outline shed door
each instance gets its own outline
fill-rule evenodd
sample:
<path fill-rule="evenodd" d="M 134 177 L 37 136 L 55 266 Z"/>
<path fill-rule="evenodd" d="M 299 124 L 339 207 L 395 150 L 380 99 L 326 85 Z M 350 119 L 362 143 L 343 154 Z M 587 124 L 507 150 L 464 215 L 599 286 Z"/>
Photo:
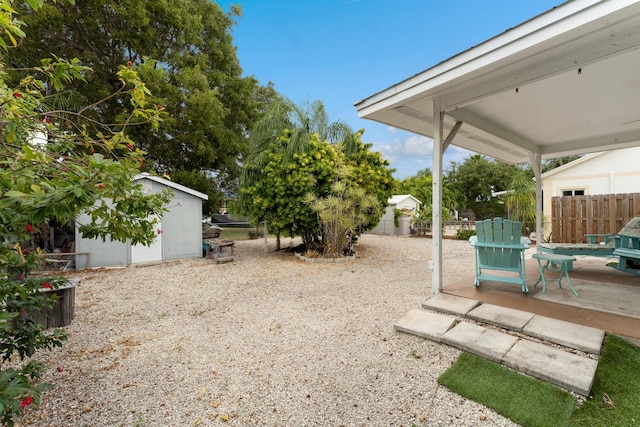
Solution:
<path fill-rule="evenodd" d="M 138 263 L 158 261 L 162 261 L 162 223 L 158 222 L 156 225 L 156 234 L 151 246 L 145 246 L 141 244 L 133 245 L 131 248 L 131 263 Z"/>

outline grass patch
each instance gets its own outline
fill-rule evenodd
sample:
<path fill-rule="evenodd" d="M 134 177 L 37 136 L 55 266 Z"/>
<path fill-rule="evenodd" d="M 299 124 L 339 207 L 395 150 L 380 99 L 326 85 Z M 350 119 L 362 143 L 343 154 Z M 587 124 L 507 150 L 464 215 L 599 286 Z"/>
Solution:
<path fill-rule="evenodd" d="M 586 426 L 593 427 L 604 426 L 611 427 L 640 425 L 640 348 L 614 335 L 607 336 L 607 338 L 600 357 L 590 398 L 574 412 L 572 426 Z"/>
<path fill-rule="evenodd" d="M 254 231 L 254 228 L 226 228 L 222 225 L 223 230 L 220 235 L 220 239 L 239 241 L 240 240 L 249 240 L 249 231 Z"/>
<path fill-rule="evenodd" d="M 466 353 L 462 353 L 456 362 L 438 378 L 438 382 L 461 396 L 480 403 L 494 410 L 498 413 L 521 425 L 533 427 L 564 426 L 568 425 L 577 400 L 572 394 L 548 383 L 518 373 L 479 357 Z"/>

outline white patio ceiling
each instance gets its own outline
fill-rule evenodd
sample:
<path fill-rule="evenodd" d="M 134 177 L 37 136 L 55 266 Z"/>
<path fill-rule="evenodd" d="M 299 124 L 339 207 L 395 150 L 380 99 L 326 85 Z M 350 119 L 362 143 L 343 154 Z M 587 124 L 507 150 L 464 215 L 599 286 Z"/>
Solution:
<path fill-rule="evenodd" d="M 418 134 L 433 137 L 434 127 L 434 101 L 439 101 L 444 117 L 444 136 L 448 134 L 457 121 L 464 122 L 451 144 L 504 161 L 514 163 L 531 161 L 530 153 L 540 155 L 543 159 L 640 145 L 640 1 L 617 1 L 574 0 L 565 3 L 456 56 L 356 103 L 359 116 Z"/>
<path fill-rule="evenodd" d="M 356 103 L 358 116 L 433 138 L 433 255 L 432 287 L 434 294 L 442 290 L 442 185 L 442 152 L 451 144 L 507 162 L 515 163 L 531 161 L 537 179 L 536 198 L 536 234 L 542 234 L 541 159 L 622 148 L 640 145 L 640 0 L 572 0 L 418 74 Z"/>

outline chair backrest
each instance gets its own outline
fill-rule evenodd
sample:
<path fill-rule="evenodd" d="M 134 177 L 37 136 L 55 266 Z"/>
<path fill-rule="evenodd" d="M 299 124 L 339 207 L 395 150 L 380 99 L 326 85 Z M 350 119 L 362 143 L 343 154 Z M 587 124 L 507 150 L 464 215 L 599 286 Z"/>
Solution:
<path fill-rule="evenodd" d="M 621 229 L 615 237 L 616 242 L 615 244 L 616 248 L 627 248 L 640 249 L 640 217 L 634 217 Z"/>
<path fill-rule="evenodd" d="M 505 220 L 501 218 L 495 218 L 476 222 L 476 229 L 477 241 L 484 244 L 477 248 L 480 261 L 485 265 L 491 265 L 500 268 L 511 268 L 519 266 L 521 261 L 521 257 L 522 247 L 505 247 L 505 245 L 521 245 L 522 223 L 517 221 Z"/>

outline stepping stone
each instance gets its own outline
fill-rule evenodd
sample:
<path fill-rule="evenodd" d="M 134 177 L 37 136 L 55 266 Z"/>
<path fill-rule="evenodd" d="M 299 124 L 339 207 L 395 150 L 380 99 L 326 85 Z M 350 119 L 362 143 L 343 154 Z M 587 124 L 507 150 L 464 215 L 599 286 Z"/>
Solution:
<path fill-rule="evenodd" d="M 491 304 L 484 303 L 470 311 L 467 315 L 468 318 L 498 326 L 518 332 L 522 332 L 524 327 L 535 315 L 532 313 Z"/>
<path fill-rule="evenodd" d="M 603 330 L 542 316 L 537 315 L 523 328 L 523 332 L 527 335 L 593 354 L 599 355 L 600 353 L 605 333 Z"/>
<path fill-rule="evenodd" d="M 471 310 L 481 303 L 477 300 L 475 300 L 441 293 L 433 296 L 424 303 L 422 304 L 423 308 L 430 309 L 436 311 L 457 315 L 464 316 Z"/>
<path fill-rule="evenodd" d="M 500 363 L 503 357 L 514 344 L 518 338 L 495 330 L 486 328 L 469 322 L 461 322 L 443 335 L 442 341 L 452 346 L 495 362 Z"/>
<path fill-rule="evenodd" d="M 597 361 L 556 348 L 523 339 L 518 341 L 506 354 L 503 359 L 503 363 L 508 367 L 588 397 L 592 386 L 597 366 Z"/>
<path fill-rule="evenodd" d="M 432 340 L 437 342 L 441 342 L 443 334 L 447 331 L 457 322 L 455 317 L 419 309 L 412 309 L 394 324 L 396 330 L 412 334 Z"/>

